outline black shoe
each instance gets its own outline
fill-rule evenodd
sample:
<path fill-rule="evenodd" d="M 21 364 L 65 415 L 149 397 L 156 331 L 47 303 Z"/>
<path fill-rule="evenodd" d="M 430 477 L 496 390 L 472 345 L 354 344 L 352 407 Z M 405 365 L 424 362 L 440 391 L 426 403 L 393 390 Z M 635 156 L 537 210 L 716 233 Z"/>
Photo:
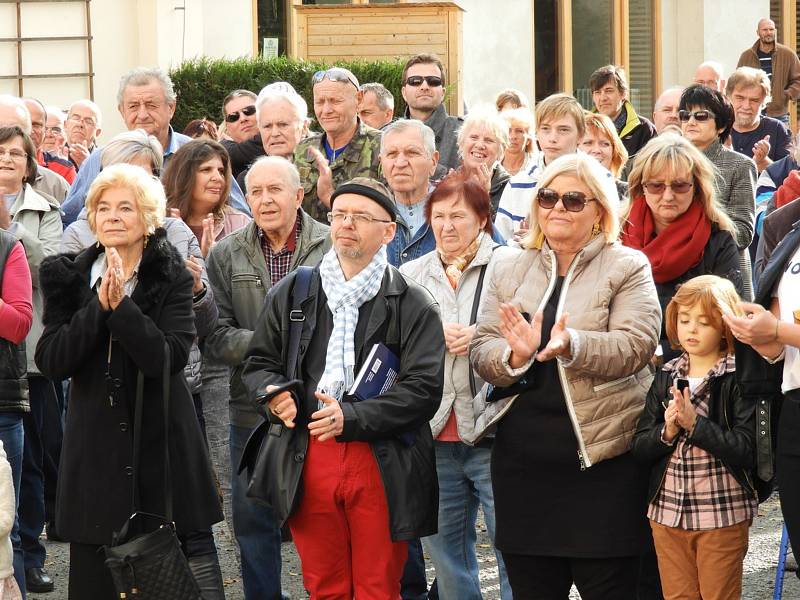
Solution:
<path fill-rule="evenodd" d="M 50 521 L 45 524 L 45 531 L 47 540 L 51 542 L 65 542 L 65 540 L 59 535 L 54 522 Z"/>
<path fill-rule="evenodd" d="M 42 593 L 52 592 L 54 589 L 54 583 L 52 579 L 43 568 L 31 568 L 25 570 L 25 577 L 27 592 Z"/>

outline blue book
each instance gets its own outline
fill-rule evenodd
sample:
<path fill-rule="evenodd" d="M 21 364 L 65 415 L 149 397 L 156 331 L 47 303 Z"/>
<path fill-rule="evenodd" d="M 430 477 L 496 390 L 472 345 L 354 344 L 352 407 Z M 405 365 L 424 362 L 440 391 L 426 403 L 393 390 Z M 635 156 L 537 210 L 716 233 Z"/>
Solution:
<path fill-rule="evenodd" d="M 357 375 L 348 393 L 354 401 L 365 401 L 380 395 L 387 391 L 395 382 L 399 374 L 400 362 L 398 357 L 383 343 L 375 343 Z M 410 447 L 415 443 L 415 432 L 405 432 L 397 436 L 404 444 Z"/>

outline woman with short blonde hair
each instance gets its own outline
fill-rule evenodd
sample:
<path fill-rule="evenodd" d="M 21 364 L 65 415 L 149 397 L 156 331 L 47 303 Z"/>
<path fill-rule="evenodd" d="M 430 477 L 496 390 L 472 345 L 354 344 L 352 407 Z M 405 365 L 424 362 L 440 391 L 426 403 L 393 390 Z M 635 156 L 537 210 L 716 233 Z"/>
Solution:
<path fill-rule="evenodd" d="M 586 127 L 584 136 L 578 147 L 582 150 L 595 158 L 618 179 L 620 174 L 628 159 L 628 153 L 617 133 L 613 123 L 609 117 L 603 114 L 585 111 L 584 118 Z"/>
<path fill-rule="evenodd" d="M 534 128 L 535 124 L 533 113 L 525 107 L 502 111 L 499 115 L 508 122 L 508 128 L 509 144 L 506 150 L 501 164 L 510 175 L 514 175 L 529 168 L 535 158 Z"/>

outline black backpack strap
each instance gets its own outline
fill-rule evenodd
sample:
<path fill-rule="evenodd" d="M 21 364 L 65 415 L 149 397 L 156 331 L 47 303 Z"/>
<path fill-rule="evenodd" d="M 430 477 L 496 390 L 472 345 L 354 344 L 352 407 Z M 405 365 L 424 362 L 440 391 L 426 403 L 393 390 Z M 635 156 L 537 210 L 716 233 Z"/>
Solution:
<path fill-rule="evenodd" d="M 478 311 L 484 279 L 488 264 L 481 265 L 481 267 L 472 306 L 469 325 L 472 325 L 476 323 Z M 474 372 L 470 364 L 469 373 L 470 388 L 473 399 L 477 394 L 477 387 Z"/>
<path fill-rule="evenodd" d="M 310 285 L 314 268 L 307 266 L 302 266 L 297 268 L 291 296 L 292 307 L 289 316 L 290 324 L 287 351 L 286 377 L 290 380 L 295 379 L 299 369 L 299 359 L 300 339 L 305 318 L 300 305 L 309 297 Z"/>

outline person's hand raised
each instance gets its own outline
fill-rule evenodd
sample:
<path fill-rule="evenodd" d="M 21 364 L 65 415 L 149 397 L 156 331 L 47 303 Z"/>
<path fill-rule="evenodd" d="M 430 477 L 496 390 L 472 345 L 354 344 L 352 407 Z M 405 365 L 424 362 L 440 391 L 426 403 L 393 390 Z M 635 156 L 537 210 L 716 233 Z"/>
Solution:
<path fill-rule="evenodd" d="M 509 365 L 515 369 L 520 367 L 529 362 L 536 352 L 541 342 L 541 332 L 543 316 L 542 310 L 536 313 L 531 323 L 527 322 L 516 307 L 507 303 L 502 303 L 499 308 L 499 327 L 511 350 L 511 354 L 509 358 Z"/>
<path fill-rule="evenodd" d="M 320 202 L 328 209 L 330 209 L 331 203 L 331 197 L 334 191 L 334 187 L 331 168 L 327 159 L 317 148 L 309 147 L 308 152 L 309 156 L 313 159 L 316 165 L 319 175 L 317 182 L 317 196 Z"/>

